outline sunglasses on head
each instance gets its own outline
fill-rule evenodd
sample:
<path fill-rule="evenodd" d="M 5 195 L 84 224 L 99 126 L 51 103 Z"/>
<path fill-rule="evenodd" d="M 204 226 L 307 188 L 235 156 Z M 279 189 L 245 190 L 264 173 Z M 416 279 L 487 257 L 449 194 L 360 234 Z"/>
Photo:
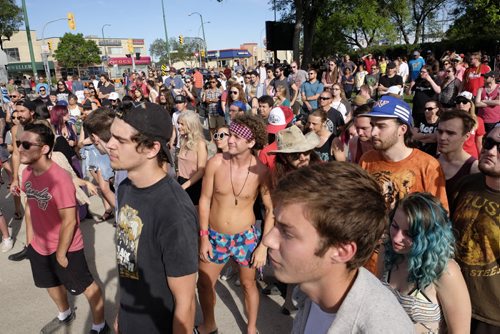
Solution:
<path fill-rule="evenodd" d="M 304 152 L 288 153 L 288 154 L 292 160 L 297 160 L 301 157 L 299 156 L 302 155 L 307 156 L 311 154 L 313 150 L 309 150 Z"/>
<path fill-rule="evenodd" d="M 16 143 L 17 147 L 23 147 L 23 149 L 28 150 L 33 146 L 37 146 L 39 147 L 43 146 L 42 144 L 30 143 L 32 142 L 25 141 L 21 141 L 17 140 Z"/>
<path fill-rule="evenodd" d="M 490 137 L 486 137 L 483 142 L 483 149 L 487 150 L 491 150 L 492 148 L 496 146 L 497 147 L 497 151 L 500 152 L 500 142 L 495 141 L 494 139 Z"/>
<path fill-rule="evenodd" d="M 225 137 L 228 137 L 229 135 L 229 133 L 223 132 L 219 133 L 214 133 L 213 136 L 214 140 L 221 140 Z"/>

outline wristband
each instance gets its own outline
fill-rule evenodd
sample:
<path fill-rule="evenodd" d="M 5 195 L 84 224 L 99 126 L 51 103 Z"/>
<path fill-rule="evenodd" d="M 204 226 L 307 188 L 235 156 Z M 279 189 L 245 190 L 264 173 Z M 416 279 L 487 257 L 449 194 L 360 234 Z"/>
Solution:
<path fill-rule="evenodd" d="M 209 231 L 207 230 L 200 230 L 199 234 L 201 238 L 203 236 L 207 236 L 209 235 Z"/>

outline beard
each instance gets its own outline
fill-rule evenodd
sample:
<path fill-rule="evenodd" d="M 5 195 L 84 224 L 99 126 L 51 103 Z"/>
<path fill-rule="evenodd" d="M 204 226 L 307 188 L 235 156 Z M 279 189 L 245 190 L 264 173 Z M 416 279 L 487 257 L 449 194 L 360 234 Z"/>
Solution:
<path fill-rule="evenodd" d="M 491 166 L 485 162 L 482 160 L 484 159 L 480 159 L 479 162 L 478 167 L 481 172 L 485 175 L 491 177 L 500 178 L 500 170 L 495 170 L 495 166 Z"/>
<path fill-rule="evenodd" d="M 391 134 L 386 137 L 386 138 L 382 140 L 378 138 L 371 138 L 373 145 L 373 147 L 377 150 L 386 150 L 395 145 L 398 141 L 397 129 Z"/>

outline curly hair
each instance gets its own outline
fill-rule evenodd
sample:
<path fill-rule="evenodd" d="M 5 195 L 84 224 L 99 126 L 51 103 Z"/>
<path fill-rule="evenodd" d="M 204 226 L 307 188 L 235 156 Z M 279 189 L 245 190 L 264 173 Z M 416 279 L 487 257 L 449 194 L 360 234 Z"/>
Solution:
<path fill-rule="evenodd" d="M 203 128 L 200 122 L 198 114 L 193 111 L 188 111 L 181 113 L 178 119 L 178 122 L 183 121 L 184 123 L 184 128 L 187 135 L 186 137 L 180 137 L 181 149 L 184 149 L 190 151 L 196 150 L 196 146 L 199 141 L 204 139 L 203 132 Z"/>
<path fill-rule="evenodd" d="M 413 193 L 408 195 L 399 203 L 398 208 L 401 208 L 407 216 L 410 225 L 409 234 L 413 241 L 411 249 L 408 255 L 408 281 L 416 283 L 418 287 L 425 288 L 438 279 L 446 269 L 447 262 L 454 257 L 454 245 L 455 239 L 452 230 L 452 224 L 448 217 L 448 213 L 443 207 L 439 200 L 429 193 Z M 391 240 L 387 240 L 385 243 L 386 250 L 384 264 L 386 270 L 390 270 L 394 265 L 401 263 L 403 259 L 403 255 L 395 253 L 393 249 Z"/>
<path fill-rule="evenodd" d="M 240 115 L 231 121 L 245 126 L 249 128 L 254 136 L 255 144 L 252 150 L 259 150 L 263 148 L 268 142 L 268 137 L 265 124 L 261 117 L 253 115 Z"/>

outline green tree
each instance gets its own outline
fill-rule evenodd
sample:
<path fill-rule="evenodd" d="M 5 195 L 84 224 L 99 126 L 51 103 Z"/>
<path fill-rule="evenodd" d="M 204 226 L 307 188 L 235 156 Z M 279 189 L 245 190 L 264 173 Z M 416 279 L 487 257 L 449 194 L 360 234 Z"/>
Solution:
<path fill-rule="evenodd" d="M 22 14 L 22 10 L 16 5 L 14 0 L 0 0 L 0 48 L 3 49 L 3 40 L 9 40 L 13 33 L 17 31 L 23 21 Z"/>
<path fill-rule="evenodd" d="M 179 62 L 183 62 L 187 65 L 192 66 L 196 60 L 194 53 L 198 51 L 200 47 L 198 40 L 185 37 L 185 41 L 183 45 L 180 45 L 178 40 L 175 38 L 169 38 L 169 45 L 172 49 L 170 52 L 171 63 Z M 160 63 L 167 63 L 167 58 L 165 53 L 160 59 Z"/>
<path fill-rule="evenodd" d="M 486 37 L 499 38 L 500 34 L 500 6 L 497 1 L 485 0 L 471 1 L 459 0 L 455 9 L 452 14 L 456 17 L 455 21 L 446 34 L 447 38 L 454 40 L 475 38 L 480 37 Z"/>
<path fill-rule="evenodd" d="M 159 58 L 166 57 L 167 51 L 165 40 L 158 38 L 153 41 L 150 45 L 149 50 L 150 53 L 153 58 Z"/>
<path fill-rule="evenodd" d="M 55 58 L 64 68 L 77 68 L 79 74 L 80 68 L 94 64 L 100 63 L 100 51 L 94 40 L 86 40 L 81 33 L 77 34 L 66 33 L 61 39 L 54 53 Z"/>
<path fill-rule="evenodd" d="M 439 10 L 455 2 L 452 0 L 379 0 L 379 6 L 384 12 L 394 23 L 403 37 L 404 42 L 408 45 L 412 45 L 421 42 L 424 36 L 424 29 L 432 25 L 437 18 Z M 409 40 L 412 35 L 413 37 L 413 41 Z"/>

